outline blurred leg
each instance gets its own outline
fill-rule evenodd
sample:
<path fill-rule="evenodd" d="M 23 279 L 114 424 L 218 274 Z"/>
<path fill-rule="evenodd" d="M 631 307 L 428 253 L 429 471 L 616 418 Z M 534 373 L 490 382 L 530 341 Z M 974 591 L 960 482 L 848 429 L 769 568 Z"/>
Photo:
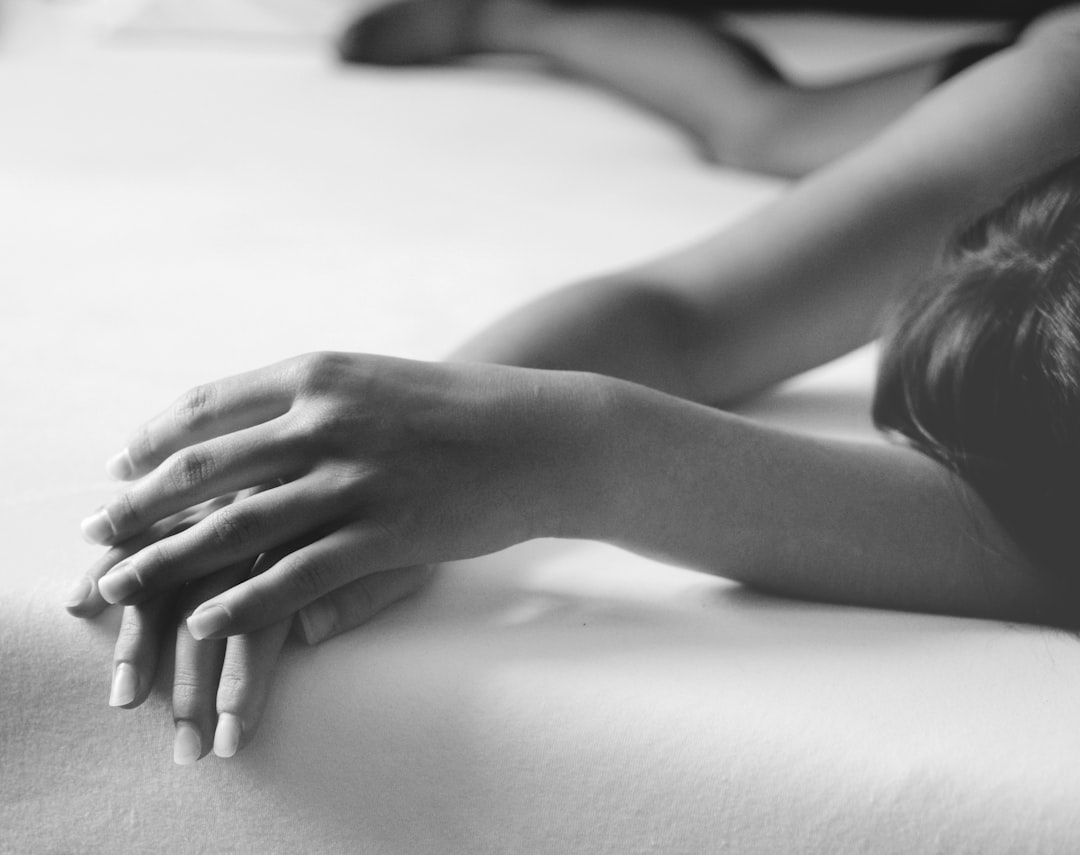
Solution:
<path fill-rule="evenodd" d="M 806 174 L 852 149 L 876 134 L 939 82 L 951 64 L 951 57 L 939 57 L 828 87 L 802 87 L 785 80 L 762 54 L 739 38 L 717 30 L 708 15 L 607 3 L 564 4 L 537 0 L 405 0 L 363 18 L 348 30 L 341 43 L 342 56 L 349 61 L 401 64 L 444 61 L 464 54 L 492 52 L 532 55 L 544 59 L 553 70 L 606 88 L 673 122 L 688 133 L 705 159 L 732 166 L 792 176 Z"/>

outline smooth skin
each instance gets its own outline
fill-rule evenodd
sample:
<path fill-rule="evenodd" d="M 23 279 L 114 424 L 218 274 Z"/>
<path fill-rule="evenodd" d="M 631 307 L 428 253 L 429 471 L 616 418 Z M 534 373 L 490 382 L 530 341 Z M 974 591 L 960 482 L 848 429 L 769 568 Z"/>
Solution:
<path fill-rule="evenodd" d="M 696 246 L 651 264 L 556 292 L 496 324 L 442 364 L 356 354 L 312 354 L 200 387 L 139 429 L 109 470 L 131 482 L 83 525 L 87 537 L 114 547 L 79 583 L 69 609 L 84 616 L 120 602 L 126 618 L 114 661 L 136 672 L 128 707 L 140 704 L 152 680 L 161 633 L 172 630 L 162 601 L 196 607 L 180 632 L 176 758 L 195 759 L 219 741 L 226 756 L 253 735 L 287 623 L 297 613 L 303 628 L 349 629 L 423 583 L 429 564 L 479 555 L 540 536 L 593 538 L 786 595 L 844 603 L 1026 621 L 1046 620 L 1055 607 L 1030 564 L 972 491 L 940 466 L 908 448 L 829 441 L 770 428 L 716 409 L 869 341 L 883 307 L 932 266 L 949 234 L 1029 179 L 1080 153 L 1080 25 L 1048 28 L 943 86 L 870 144 L 801 183 L 762 213 Z M 184 509 L 218 499 L 185 519 Z M 234 493 L 271 484 L 253 496 Z"/>

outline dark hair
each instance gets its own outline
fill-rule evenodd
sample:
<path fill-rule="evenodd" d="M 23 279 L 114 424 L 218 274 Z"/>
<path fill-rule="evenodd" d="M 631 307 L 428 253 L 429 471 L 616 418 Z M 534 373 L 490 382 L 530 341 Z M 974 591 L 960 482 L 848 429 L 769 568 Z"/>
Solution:
<path fill-rule="evenodd" d="M 1010 197 L 1006 202 L 961 232 L 937 270 L 923 282 L 887 322 L 872 415 L 879 428 L 902 435 L 916 448 L 953 470 L 972 486 L 1014 539 L 1051 581 L 1073 589 L 1080 581 L 1080 158 L 1058 168 Z"/>

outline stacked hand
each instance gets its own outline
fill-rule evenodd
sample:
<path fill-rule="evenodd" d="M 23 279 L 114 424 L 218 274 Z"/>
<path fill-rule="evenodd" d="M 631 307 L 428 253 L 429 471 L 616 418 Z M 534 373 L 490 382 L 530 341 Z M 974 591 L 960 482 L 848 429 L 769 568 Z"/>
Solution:
<path fill-rule="evenodd" d="M 582 408 L 595 394 L 585 376 L 477 365 L 432 364 L 360 355 L 316 353 L 198 387 L 139 429 L 127 447 L 107 464 L 111 475 L 131 483 L 82 524 L 86 538 L 112 547 L 74 588 L 68 610 L 88 617 L 115 603 L 125 607 L 115 653 L 111 705 L 137 707 L 149 694 L 164 633 L 177 632 L 174 702 L 176 762 L 192 762 L 210 750 L 228 757 L 252 737 L 265 702 L 271 674 L 295 614 L 309 644 L 350 629 L 424 584 L 433 563 L 485 554 L 532 537 L 563 534 L 576 515 L 568 473 L 586 481 Z"/>

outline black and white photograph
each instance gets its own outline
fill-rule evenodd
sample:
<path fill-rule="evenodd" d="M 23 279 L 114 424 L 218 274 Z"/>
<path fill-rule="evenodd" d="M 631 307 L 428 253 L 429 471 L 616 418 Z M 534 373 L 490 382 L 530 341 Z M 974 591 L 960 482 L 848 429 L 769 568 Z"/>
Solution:
<path fill-rule="evenodd" d="M 1080 851 L 1080 2 L 1014 0 L 0 0 L 0 535 L 0 855 L 296 855 L 1074 855 Z"/>

